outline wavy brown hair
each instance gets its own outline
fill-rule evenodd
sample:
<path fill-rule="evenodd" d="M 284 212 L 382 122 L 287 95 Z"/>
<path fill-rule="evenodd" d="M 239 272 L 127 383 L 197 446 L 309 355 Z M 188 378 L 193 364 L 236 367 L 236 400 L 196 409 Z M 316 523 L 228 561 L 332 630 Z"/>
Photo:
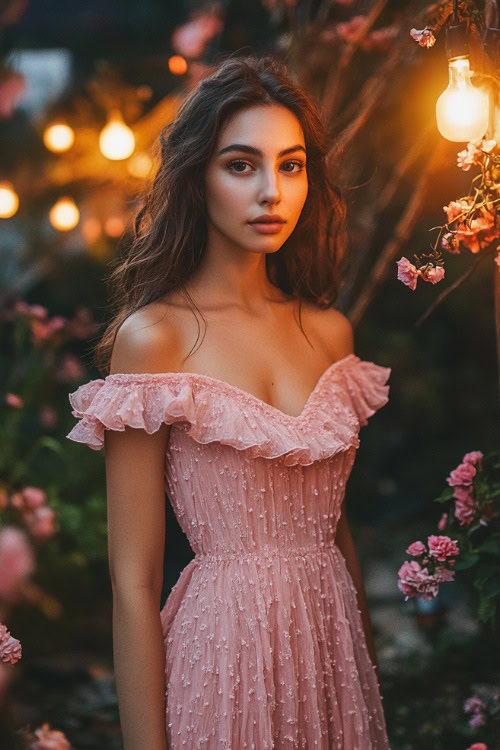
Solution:
<path fill-rule="evenodd" d="M 270 56 L 261 58 L 231 54 L 219 61 L 214 69 L 183 101 L 174 120 L 163 128 L 157 143 L 159 165 L 155 175 L 145 187 L 141 200 L 142 205 L 135 218 L 131 245 L 108 278 L 113 316 L 96 348 L 96 364 L 102 375 L 109 373 L 112 350 L 117 332 L 127 317 L 144 306 L 163 299 L 170 292 L 179 289 L 192 301 L 185 285 L 202 260 L 207 242 L 207 217 L 204 174 L 207 164 L 217 146 L 219 135 L 226 122 L 237 112 L 256 105 L 278 104 L 284 106 L 296 116 L 302 127 L 307 154 L 308 194 L 295 229 L 277 252 L 266 255 L 266 270 L 270 282 L 284 293 L 299 301 L 299 322 L 302 302 L 305 298 L 321 307 L 332 307 L 338 293 L 338 272 L 344 241 L 345 202 L 341 188 L 332 184 L 328 175 L 326 133 L 313 100 L 288 74 L 286 64 Z"/>

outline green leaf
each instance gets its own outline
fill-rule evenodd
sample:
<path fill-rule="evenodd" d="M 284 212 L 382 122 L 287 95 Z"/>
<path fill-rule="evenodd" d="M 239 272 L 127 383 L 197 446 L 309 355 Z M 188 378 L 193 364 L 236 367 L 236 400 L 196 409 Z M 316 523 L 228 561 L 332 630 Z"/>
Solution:
<path fill-rule="evenodd" d="M 485 553 L 492 554 L 500 556 L 500 542 L 493 539 L 490 539 L 478 548 L 479 553 Z"/>
<path fill-rule="evenodd" d="M 491 599 L 481 598 L 478 609 L 478 617 L 481 622 L 487 622 L 495 614 L 496 608 L 496 602 L 492 601 Z"/>
<path fill-rule="evenodd" d="M 461 555 L 457 558 L 456 563 L 454 567 L 455 570 L 463 570 L 472 567 L 479 559 L 479 555 L 476 553 L 466 553 Z"/>
<path fill-rule="evenodd" d="M 491 599 L 500 594 L 500 579 L 496 576 L 487 580 L 481 589 L 482 595 L 487 599 Z"/>

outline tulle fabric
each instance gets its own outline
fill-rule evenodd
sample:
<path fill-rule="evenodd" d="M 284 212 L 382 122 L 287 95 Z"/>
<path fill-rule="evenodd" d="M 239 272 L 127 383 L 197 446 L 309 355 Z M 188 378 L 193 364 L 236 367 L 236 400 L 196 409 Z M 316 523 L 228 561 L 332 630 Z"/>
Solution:
<path fill-rule="evenodd" d="M 366 645 L 354 584 L 334 538 L 346 485 L 359 444 L 359 429 L 388 399 L 390 370 L 351 354 L 326 369 L 298 416 L 289 416 L 248 393 L 215 378 L 192 373 L 117 374 L 82 385 L 69 399 L 78 421 L 67 437 L 97 450 L 103 447 L 105 429 L 123 431 L 127 425 L 153 433 L 164 423 L 173 425 L 166 452 L 165 487 L 177 518 L 196 555 L 182 571 L 160 614 L 165 645 L 166 728 L 169 750 L 221 750 L 281 750 L 287 748 L 326 750 L 389 750 L 380 691 Z"/>

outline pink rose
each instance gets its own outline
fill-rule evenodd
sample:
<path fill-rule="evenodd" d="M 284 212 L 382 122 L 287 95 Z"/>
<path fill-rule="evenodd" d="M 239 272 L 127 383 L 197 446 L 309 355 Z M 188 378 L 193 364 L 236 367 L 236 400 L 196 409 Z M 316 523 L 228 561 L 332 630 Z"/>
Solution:
<path fill-rule="evenodd" d="M 457 544 L 457 540 L 453 540 L 449 537 L 444 535 L 443 536 L 431 535 L 428 537 L 429 555 L 435 558 L 442 563 L 444 561 L 449 557 L 457 555 L 461 552 Z"/>
<path fill-rule="evenodd" d="M 421 273 L 422 279 L 433 284 L 437 283 L 443 279 L 445 275 L 445 271 L 443 266 L 431 266 Z"/>
<path fill-rule="evenodd" d="M 488 750 L 487 746 L 485 743 L 479 742 L 480 743 L 475 743 L 465 750 Z"/>
<path fill-rule="evenodd" d="M 455 571 L 449 569 L 442 566 L 440 566 L 435 569 L 434 576 L 438 583 L 449 582 L 454 581 Z M 450 563 L 454 563 L 455 561 L 451 559 Z"/>
<path fill-rule="evenodd" d="M 424 544 L 420 541 L 414 541 L 406 550 L 407 553 L 413 556 L 419 556 L 426 552 L 426 548 Z"/>
<path fill-rule="evenodd" d="M 475 500 L 472 496 L 467 488 L 457 486 L 454 490 L 454 496 L 456 499 L 454 516 L 459 520 L 461 526 L 462 525 L 469 526 L 472 522 L 478 506 Z"/>
<path fill-rule="evenodd" d="M 27 486 L 22 489 L 22 494 L 25 500 L 25 504 L 27 508 L 33 509 L 38 508 L 45 504 L 47 497 L 45 492 L 43 489 L 31 486 Z"/>
<path fill-rule="evenodd" d="M 473 479 L 477 472 L 473 464 L 469 463 L 462 463 L 452 471 L 447 479 L 447 481 L 450 486 L 463 485 L 468 485 L 472 484 Z"/>
<path fill-rule="evenodd" d="M 415 290 L 419 274 L 415 265 L 410 262 L 404 255 L 400 260 L 397 261 L 398 270 L 397 274 L 397 278 L 410 288 L 411 290 Z"/>
<path fill-rule="evenodd" d="M 476 450 L 465 454 L 462 460 L 464 464 L 465 463 L 469 463 L 474 464 L 479 463 L 483 459 L 484 455 L 480 450 Z"/>
<path fill-rule="evenodd" d="M 30 531 L 34 537 L 41 539 L 47 539 L 52 537 L 55 533 L 55 521 L 56 515 L 54 510 L 47 506 L 43 506 L 34 510 L 26 519 Z"/>
<path fill-rule="evenodd" d="M 429 599 L 437 595 L 439 586 L 435 577 L 430 575 L 427 568 L 422 568 L 417 561 L 407 561 L 403 563 L 398 572 L 399 577 L 398 586 L 405 595 L 405 602 L 408 598 L 420 595 L 425 599 Z"/>
<path fill-rule="evenodd" d="M 22 657 L 22 650 L 21 643 L 10 634 L 5 625 L 0 624 L 0 662 L 14 664 Z"/>
<path fill-rule="evenodd" d="M 22 398 L 16 394 L 12 393 L 6 393 L 5 400 L 8 405 L 14 408 L 22 408 L 24 402 Z"/>
<path fill-rule="evenodd" d="M 448 513 L 444 512 L 446 513 L 443 513 L 439 522 L 438 523 L 438 528 L 441 532 L 446 526 L 446 524 L 448 517 Z"/>

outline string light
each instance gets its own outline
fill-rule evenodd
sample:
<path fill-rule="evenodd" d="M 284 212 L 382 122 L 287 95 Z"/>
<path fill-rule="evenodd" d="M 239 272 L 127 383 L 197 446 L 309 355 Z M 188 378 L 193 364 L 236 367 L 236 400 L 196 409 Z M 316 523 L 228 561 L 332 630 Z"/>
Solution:
<path fill-rule="evenodd" d="M 486 93 L 472 84 L 467 35 L 467 24 L 458 22 L 458 0 L 454 0 L 454 13 L 452 25 L 446 29 L 446 50 L 449 63 L 449 83 L 447 88 L 439 97 L 436 104 L 436 116 L 438 130 L 444 138 L 456 142 L 466 142 L 482 138 L 488 128 L 489 116 L 489 99 Z"/>
<path fill-rule="evenodd" d="M 110 114 L 109 120 L 107 124 L 102 130 L 99 137 L 99 144 L 102 154 L 107 158 L 111 160 L 122 160 L 128 158 L 133 152 L 135 148 L 135 137 L 132 131 L 124 122 L 119 110 L 113 110 Z"/>
<path fill-rule="evenodd" d="M 17 212 L 19 205 L 19 198 L 12 184 L 8 181 L 0 182 L 0 218 L 10 218 Z"/>
<path fill-rule="evenodd" d="M 179 55 L 172 55 L 168 61 L 168 66 L 171 73 L 175 75 L 182 75 L 186 73 L 188 68 L 187 62 L 183 56 Z"/>
<path fill-rule="evenodd" d="M 43 133 L 43 140 L 46 147 L 51 151 L 59 153 L 67 151 L 73 144 L 75 139 L 75 135 L 73 130 L 70 126 L 63 122 L 57 122 L 48 126 Z"/>
<path fill-rule="evenodd" d="M 52 225 L 57 229 L 61 231 L 68 231 L 74 228 L 79 223 L 80 214 L 79 210 L 72 198 L 67 196 L 64 196 L 57 201 L 52 207 L 49 213 L 49 218 Z"/>

